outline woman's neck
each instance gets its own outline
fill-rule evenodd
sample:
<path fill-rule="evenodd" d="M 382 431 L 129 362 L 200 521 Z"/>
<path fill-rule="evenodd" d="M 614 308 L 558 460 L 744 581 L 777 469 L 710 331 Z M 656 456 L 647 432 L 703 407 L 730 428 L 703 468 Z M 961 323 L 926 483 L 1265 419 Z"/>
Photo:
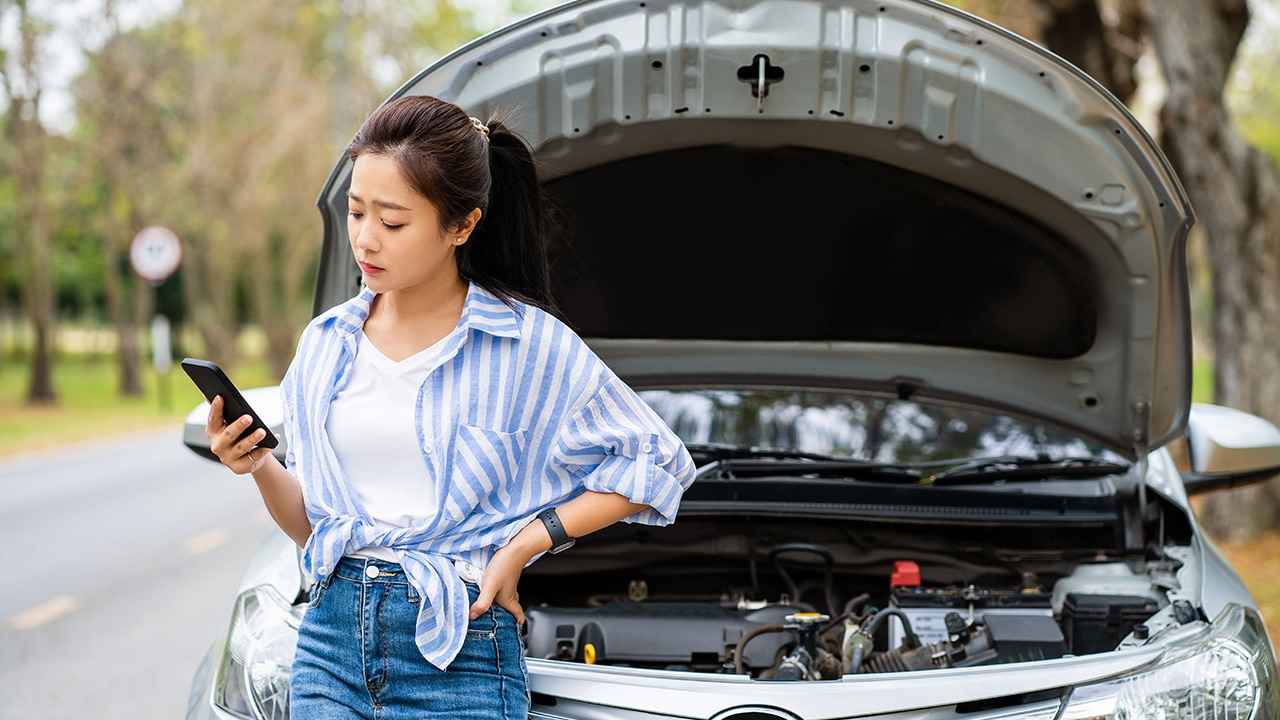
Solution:
<path fill-rule="evenodd" d="M 417 288 L 413 290 L 398 290 L 375 296 L 363 334 L 385 355 L 396 362 L 409 357 L 433 345 L 455 328 L 461 316 L 469 286 L 467 281 L 457 275 L 454 281 L 427 288 Z"/>

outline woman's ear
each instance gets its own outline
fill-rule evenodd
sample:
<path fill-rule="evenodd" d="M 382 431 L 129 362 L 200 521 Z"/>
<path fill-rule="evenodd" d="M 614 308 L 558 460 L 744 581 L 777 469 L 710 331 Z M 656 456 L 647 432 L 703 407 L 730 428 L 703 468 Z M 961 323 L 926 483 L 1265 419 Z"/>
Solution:
<path fill-rule="evenodd" d="M 477 207 L 472 210 L 459 224 L 455 233 L 455 245 L 462 245 L 468 240 L 470 235 L 474 230 L 482 215 L 481 210 Z"/>

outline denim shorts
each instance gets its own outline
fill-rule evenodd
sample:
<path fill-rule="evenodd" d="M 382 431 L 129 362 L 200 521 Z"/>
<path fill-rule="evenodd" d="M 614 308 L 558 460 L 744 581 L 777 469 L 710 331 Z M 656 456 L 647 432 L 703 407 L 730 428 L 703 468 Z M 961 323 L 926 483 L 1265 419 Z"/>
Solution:
<path fill-rule="evenodd" d="M 415 642 L 415 629 L 420 599 L 398 564 L 372 559 L 344 558 L 330 577 L 315 587 L 300 629 L 291 680 L 290 713 L 291 720 L 446 718 L 486 720 L 509 719 L 525 720 L 529 706 L 528 683 L 521 632 L 512 614 L 494 604 L 489 611 L 470 623 L 461 652 L 445 671 L 439 670 L 425 660 Z M 479 588 L 468 583 L 471 602 L 476 600 Z M 378 569 L 373 578 L 369 567 Z"/>

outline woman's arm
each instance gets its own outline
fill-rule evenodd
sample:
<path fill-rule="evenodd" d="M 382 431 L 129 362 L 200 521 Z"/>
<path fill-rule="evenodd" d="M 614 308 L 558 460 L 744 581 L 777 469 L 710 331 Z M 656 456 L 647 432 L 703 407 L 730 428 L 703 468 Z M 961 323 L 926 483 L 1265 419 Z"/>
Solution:
<path fill-rule="evenodd" d="M 517 584 L 523 569 L 533 557 L 551 548 L 552 541 L 543 523 L 535 519 L 514 536 L 508 544 L 496 552 L 485 569 L 478 599 L 471 607 L 470 618 L 474 619 L 487 610 L 494 602 L 514 615 L 519 624 L 523 624 L 524 618 L 517 591 Z M 586 535 L 616 523 L 639 512 L 647 506 L 632 502 L 620 494 L 589 491 L 555 508 L 568 536 L 575 538 Z"/>
<path fill-rule="evenodd" d="M 218 395 L 212 402 L 205 432 L 210 439 L 212 452 L 229 468 L 238 474 L 252 473 L 264 502 L 271 516 L 282 530 L 300 546 L 304 546 L 311 535 L 311 526 L 307 517 L 300 484 L 275 458 L 267 448 L 261 448 L 256 459 L 252 453 L 265 435 L 265 431 L 259 430 L 244 439 L 238 439 L 251 422 L 248 414 L 228 424 L 223 419 L 223 399 Z"/>

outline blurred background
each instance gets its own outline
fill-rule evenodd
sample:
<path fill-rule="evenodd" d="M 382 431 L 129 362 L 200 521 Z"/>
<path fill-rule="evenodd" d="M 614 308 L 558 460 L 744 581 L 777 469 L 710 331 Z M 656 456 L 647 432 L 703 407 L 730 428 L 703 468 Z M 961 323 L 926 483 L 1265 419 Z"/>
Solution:
<path fill-rule="evenodd" d="M 161 717 L 181 714 L 187 683 L 254 544 L 269 527 L 251 486 L 180 448 L 181 419 L 202 399 L 174 364 L 186 355 L 216 360 L 243 387 L 273 385 L 281 378 L 308 317 L 322 227 L 314 202 L 339 154 L 366 115 L 419 70 L 469 40 L 554 4 L 546 0 L 281 0 L 261 4 L 218 0 L 0 0 L 0 528 L 0 552 L 66 585 L 63 591 L 35 590 L 6 576 L 0 587 L 0 717 Z M 1199 220 L 1188 250 L 1193 288 L 1195 399 L 1232 406 L 1280 421 L 1280 0 L 958 0 L 953 4 L 1018 32 L 1078 65 L 1130 106 L 1165 149 L 1193 200 Z M 1215 494 L 1198 504 L 1201 520 L 1244 574 L 1275 634 L 1280 611 L 1280 488 L 1274 483 Z M 91 603 L 106 592 L 87 585 L 97 571 L 41 560 L 60 547 L 96 568 L 90 548 L 147 567 L 126 578 L 136 587 L 112 602 Z M 187 627 L 190 637 L 157 654 L 156 643 L 173 626 Z M 136 526 L 134 544 L 111 545 L 122 516 Z M 149 661 L 118 661 L 124 646 L 144 649 Z M 129 700 L 124 708 L 103 700 L 106 687 Z"/>

